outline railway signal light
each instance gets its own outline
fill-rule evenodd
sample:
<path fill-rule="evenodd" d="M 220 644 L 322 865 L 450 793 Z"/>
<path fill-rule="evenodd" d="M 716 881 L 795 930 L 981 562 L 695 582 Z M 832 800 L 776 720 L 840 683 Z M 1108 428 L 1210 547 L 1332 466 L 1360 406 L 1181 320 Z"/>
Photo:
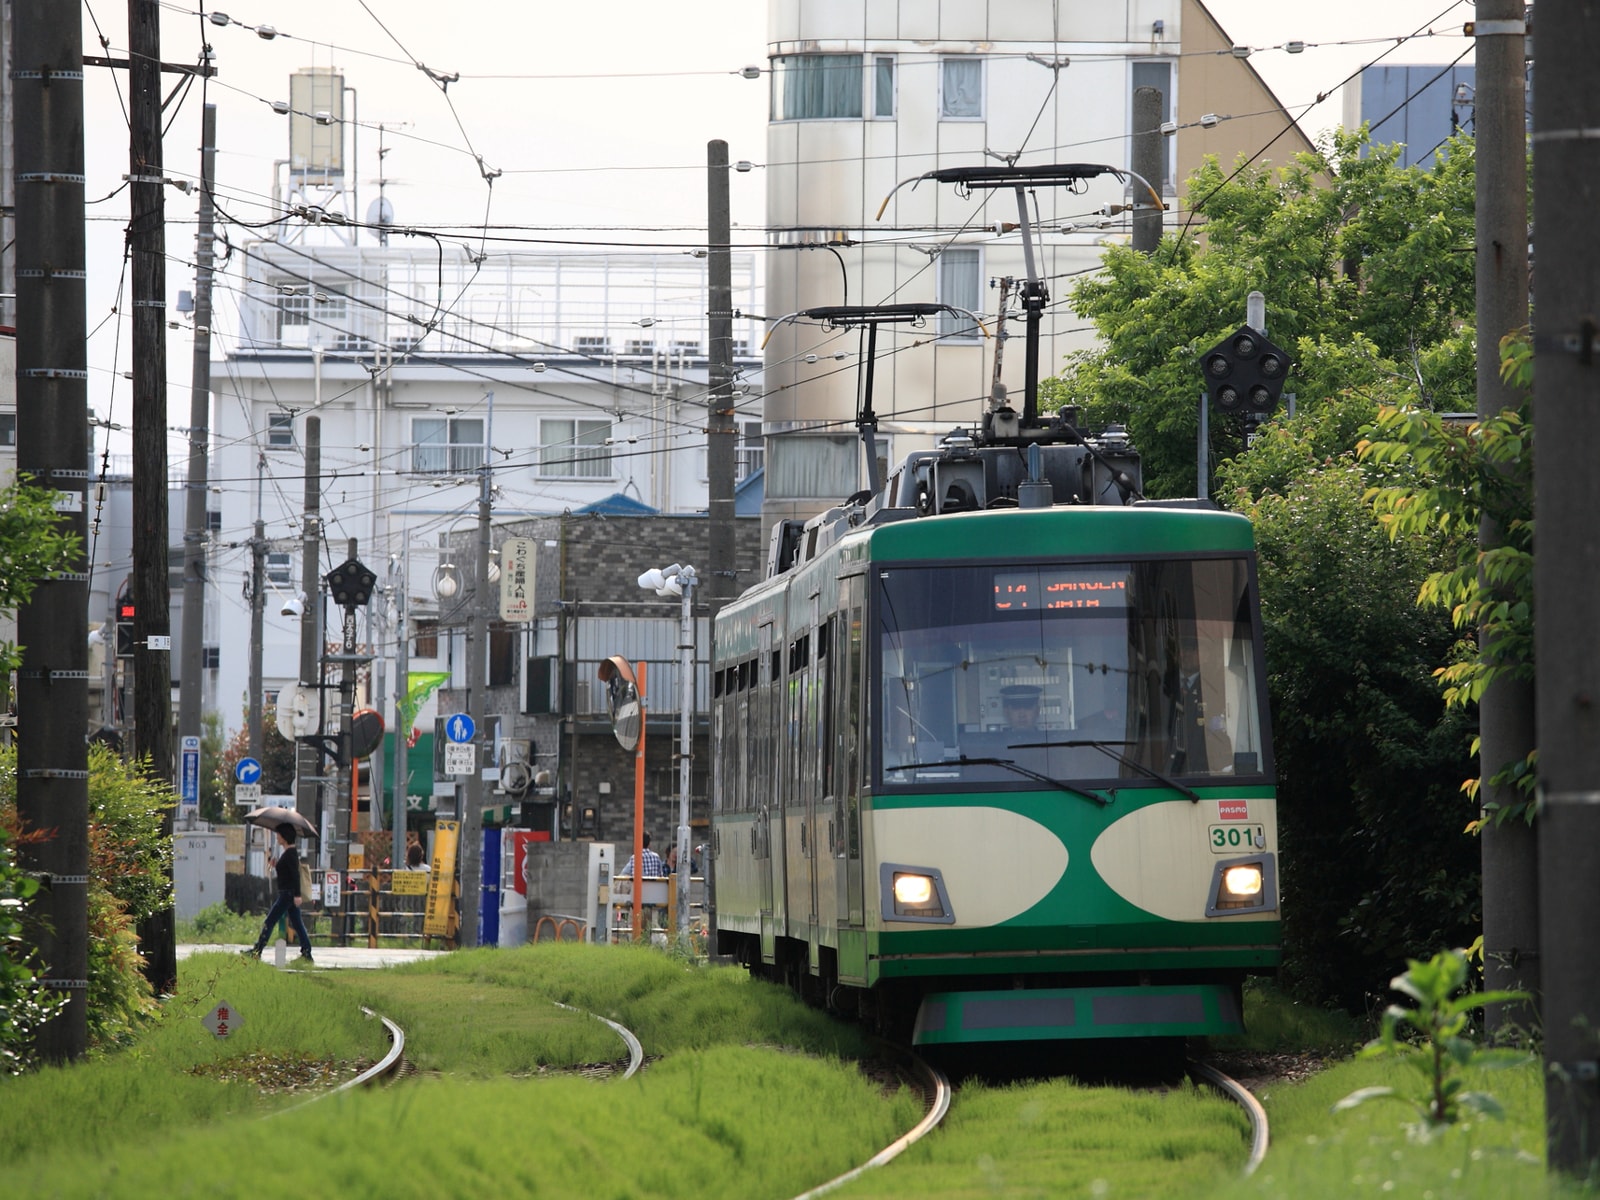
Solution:
<path fill-rule="evenodd" d="M 135 605 L 131 600 L 121 599 L 118 604 L 115 626 L 115 653 L 118 658 L 131 658 L 134 653 L 134 631 Z"/>
<path fill-rule="evenodd" d="M 1245 325 L 1219 343 L 1204 355 L 1202 361 L 1208 397 L 1218 410 L 1225 413 L 1242 413 L 1258 421 L 1271 414 L 1281 396 L 1291 361 L 1287 353 L 1249 325 Z"/>

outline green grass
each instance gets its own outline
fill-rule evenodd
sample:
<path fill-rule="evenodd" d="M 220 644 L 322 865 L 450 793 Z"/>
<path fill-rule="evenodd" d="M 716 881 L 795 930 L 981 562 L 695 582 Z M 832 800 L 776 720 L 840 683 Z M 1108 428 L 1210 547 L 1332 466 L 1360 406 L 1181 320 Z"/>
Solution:
<path fill-rule="evenodd" d="M 1350 1056 L 1374 1034 L 1345 1012 L 1307 1006 L 1291 999 L 1266 980 L 1252 979 L 1246 986 L 1244 994 L 1246 1031 L 1242 1036 L 1209 1038 L 1209 1048 L 1222 1052 L 1312 1053 L 1332 1057 Z"/>
<path fill-rule="evenodd" d="M 7 1195 L 167 1197 L 256 1195 L 285 1173 L 295 1188 L 389 1197 L 469 1195 L 787 1197 L 858 1164 L 915 1123 L 921 1108 L 906 1091 L 886 1093 L 850 1061 L 865 1048 L 859 1034 L 734 969 L 700 967 L 647 948 L 547 944 L 510 951 L 468 951 L 384 971 L 278 971 L 230 953 L 198 954 L 180 964 L 179 993 L 131 1046 L 79 1065 L 0 1081 L 0 1173 Z M 1053 1080 L 1010 1086 L 963 1086 L 944 1129 L 840 1193 L 847 1196 L 986 1197 L 1071 1196 L 1337 1200 L 1364 1195 L 1500 1200 L 1503 1196 L 1563 1194 L 1544 1177 L 1542 1076 L 1537 1064 L 1472 1078 L 1503 1101 L 1508 1119 L 1457 1126 L 1426 1142 L 1408 1135 L 1409 1109 L 1380 1102 L 1335 1115 L 1331 1105 L 1358 1087 L 1395 1082 L 1407 1068 L 1389 1060 L 1346 1060 L 1305 1082 L 1262 1089 L 1273 1124 L 1273 1149 L 1255 1178 L 1241 1180 L 1248 1132 L 1242 1113 L 1204 1088 L 1130 1092 Z M 389 1088 L 341 1094 L 300 1109 L 303 1093 L 261 1091 L 249 1078 L 250 1063 L 325 1064 L 328 1080 L 347 1077 L 388 1049 L 383 1026 L 360 1015 L 364 1003 L 406 1027 L 409 1055 L 424 1071 Z M 1350 1024 L 1259 990 L 1247 999 L 1253 1032 L 1237 1050 L 1344 1052 L 1352 1045 Z M 556 1000 L 613 1018 L 635 1031 L 653 1061 L 637 1078 L 596 1082 L 558 1068 L 623 1057 L 621 1040 L 603 1024 L 555 1007 Z M 225 997 L 245 1020 L 226 1043 L 205 1032 L 199 1018 Z"/>

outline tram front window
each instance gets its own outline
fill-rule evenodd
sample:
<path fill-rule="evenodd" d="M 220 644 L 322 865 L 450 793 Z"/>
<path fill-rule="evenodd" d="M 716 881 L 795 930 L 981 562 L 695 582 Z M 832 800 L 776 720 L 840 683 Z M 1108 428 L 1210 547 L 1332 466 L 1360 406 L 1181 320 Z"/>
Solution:
<path fill-rule="evenodd" d="M 1263 772 L 1262 724 L 1246 559 L 1221 558 L 1138 562 L 882 569 L 878 573 L 881 783 L 891 789 L 954 782 L 1038 786 L 1007 764 L 1065 781 L 1097 781 L 1116 786 L 1160 786 L 1150 772 L 1178 779 Z"/>

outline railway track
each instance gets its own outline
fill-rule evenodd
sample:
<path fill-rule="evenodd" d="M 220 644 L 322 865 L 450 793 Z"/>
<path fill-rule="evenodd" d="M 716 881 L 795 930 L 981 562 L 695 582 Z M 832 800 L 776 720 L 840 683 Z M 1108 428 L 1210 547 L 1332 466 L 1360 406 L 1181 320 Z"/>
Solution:
<path fill-rule="evenodd" d="M 1244 1172 L 1247 1177 L 1259 1167 L 1266 1154 L 1269 1143 L 1268 1119 L 1264 1108 L 1249 1090 L 1235 1080 L 1208 1064 L 1192 1060 L 1187 1066 L 1190 1074 L 1220 1090 L 1244 1109 L 1251 1124 L 1251 1150 Z"/>

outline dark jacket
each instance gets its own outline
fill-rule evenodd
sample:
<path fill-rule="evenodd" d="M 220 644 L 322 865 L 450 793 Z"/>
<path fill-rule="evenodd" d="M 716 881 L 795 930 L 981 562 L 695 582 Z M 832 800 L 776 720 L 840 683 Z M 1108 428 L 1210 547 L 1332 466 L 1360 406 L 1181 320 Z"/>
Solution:
<path fill-rule="evenodd" d="M 276 875 L 279 892 L 298 897 L 301 893 L 301 885 L 298 853 L 296 847 L 291 846 L 284 849 L 276 861 Z"/>

